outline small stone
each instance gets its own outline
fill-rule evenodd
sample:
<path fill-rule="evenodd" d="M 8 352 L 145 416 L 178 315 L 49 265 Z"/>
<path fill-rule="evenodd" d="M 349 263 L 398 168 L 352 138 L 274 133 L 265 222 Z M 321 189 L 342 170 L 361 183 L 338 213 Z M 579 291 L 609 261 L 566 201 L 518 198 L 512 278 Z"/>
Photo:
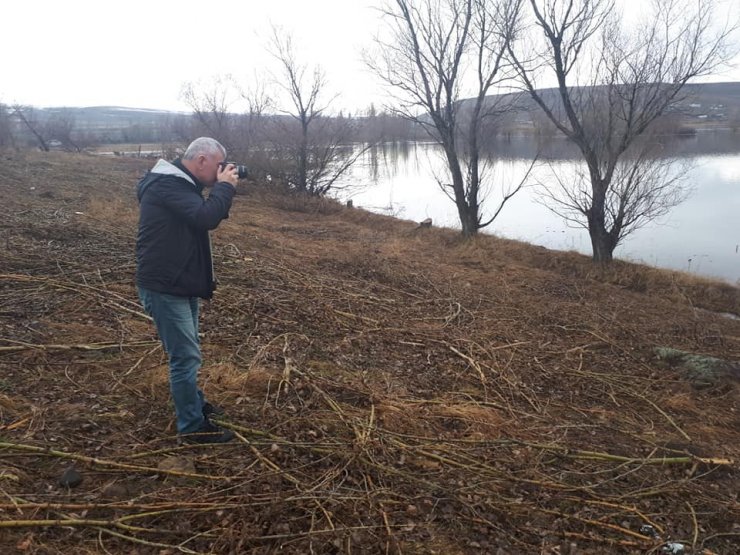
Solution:
<path fill-rule="evenodd" d="M 74 466 L 71 466 L 66 469 L 62 475 L 59 480 L 59 485 L 63 487 L 69 488 L 73 488 L 79 486 L 83 479 L 82 475 L 78 472 Z"/>
<path fill-rule="evenodd" d="M 659 536 L 656 530 L 653 526 L 645 524 L 645 525 L 641 526 L 639 532 L 644 535 L 651 537 L 656 538 Z"/>
<path fill-rule="evenodd" d="M 661 552 L 667 555 L 682 555 L 686 552 L 685 550 L 686 548 L 684 544 L 676 542 L 669 542 L 664 545 Z"/>

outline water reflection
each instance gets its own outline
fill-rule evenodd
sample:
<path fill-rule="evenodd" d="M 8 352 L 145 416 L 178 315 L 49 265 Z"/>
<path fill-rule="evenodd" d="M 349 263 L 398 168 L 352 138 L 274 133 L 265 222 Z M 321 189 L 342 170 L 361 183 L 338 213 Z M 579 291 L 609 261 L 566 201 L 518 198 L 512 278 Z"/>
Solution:
<path fill-rule="evenodd" d="M 650 138 L 649 142 L 655 147 L 654 151 L 663 157 L 684 157 L 691 158 L 709 155 L 731 155 L 740 153 L 740 134 L 720 130 L 683 135 L 657 135 Z M 551 160 L 575 160 L 580 158 L 578 149 L 574 144 L 560 135 L 534 137 L 530 135 L 516 134 L 506 134 L 489 142 L 488 147 L 489 153 L 499 158 L 530 160 L 538 154 L 543 158 Z"/>
<path fill-rule="evenodd" d="M 679 156 L 692 161 L 694 167 L 689 176 L 693 189 L 692 195 L 662 219 L 634 232 L 615 251 L 616 257 L 727 280 L 732 283 L 740 283 L 740 153 L 740 134 L 724 133 L 705 133 L 679 139 L 668 139 L 661 145 L 666 156 Z M 440 149 L 430 143 L 388 143 L 368 150 L 344 179 L 362 187 L 353 195 L 354 205 L 416 221 L 431 217 L 436 225 L 459 228 L 455 206 L 438 185 L 438 180 L 445 178 L 445 168 Z M 533 189 L 527 189 L 512 198 L 497 219 L 485 232 L 520 240 L 558 250 L 572 250 L 591 255 L 590 239 L 585 229 L 568 224 L 545 207 Z M 485 208 L 494 211 L 500 201 L 498 189 L 516 184 L 526 172 L 532 158 L 539 152 L 551 160 L 549 164 L 542 164 L 530 181 L 552 179 L 547 168 L 551 163 L 565 174 L 572 173 L 579 162 L 573 145 L 561 139 L 536 142 L 527 137 L 512 135 L 498 140 L 494 146 L 498 155 L 496 159 L 489 159 L 490 187 Z"/>

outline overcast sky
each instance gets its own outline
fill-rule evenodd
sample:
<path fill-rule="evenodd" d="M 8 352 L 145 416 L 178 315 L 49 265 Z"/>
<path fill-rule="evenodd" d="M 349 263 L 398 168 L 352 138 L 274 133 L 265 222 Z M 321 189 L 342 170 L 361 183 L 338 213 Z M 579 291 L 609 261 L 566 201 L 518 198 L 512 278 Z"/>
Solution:
<path fill-rule="evenodd" d="M 5 0 L 1 9 L 3 23 L 0 35 L 0 102 L 29 104 L 37 106 L 81 106 L 114 105 L 131 107 L 188 110 L 181 98 L 182 85 L 187 81 L 206 82 L 214 76 L 230 74 L 241 83 L 248 83 L 256 75 L 265 76 L 272 62 L 266 48 L 273 23 L 293 35 L 300 58 L 310 63 L 319 63 L 325 70 L 331 91 L 338 94 L 341 107 L 354 111 L 364 109 L 372 102 L 382 105 L 382 88 L 366 69 L 361 56 L 362 49 L 371 46 L 373 37 L 382 23 L 377 8 L 383 0 L 117 0 Z M 710 79 L 714 81 L 740 80 L 740 67 Z M 730 0 L 739 7 L 740 0 Z"/>

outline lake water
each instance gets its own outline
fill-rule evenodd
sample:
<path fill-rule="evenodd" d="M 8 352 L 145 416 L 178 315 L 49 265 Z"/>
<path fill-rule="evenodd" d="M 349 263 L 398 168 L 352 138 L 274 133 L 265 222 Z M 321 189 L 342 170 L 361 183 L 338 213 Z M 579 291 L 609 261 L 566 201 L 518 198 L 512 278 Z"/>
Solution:
<path fill-rule="evenodd" d="M 688 199 L 664 216 L 629 235 L 615 250 L 615 257 L 716 278 L 740 285 L 740 134 L 709 133 L 671 142 L 670 151 L 693 164 L 688 179 L 692 191 Z M 436 145 L 424 143 L 402 144 L 387 144 L 365 153 L 342 182 L 353 186 L 337 194 L 342 199 L 352 198 L 355 206 L 417 222 L 431 217 L 435 226 L 460 228 L 455 205 L 438 186 L 436 176 L 444 176 L 445 164 Z M 508 202 L 497 219 L 482 231 L 558 250 L 572 250 L 591 255 L 591 245 L 587 230 L 567 223 L 542 204 L 534 187 L 521 191 Z M 529 138 L 513 137 L 497 145 L 498 159 L 492 162 L 492 187 L 483 209 L 487 215 L 499 205 L 501 185 L 520 181 L 538 148 Z M 550 164 L 566 175 L 579 164 L 565 142 L 549 149 L 550 162 L 540 164 L 528 181 L 551 181 Z"/>

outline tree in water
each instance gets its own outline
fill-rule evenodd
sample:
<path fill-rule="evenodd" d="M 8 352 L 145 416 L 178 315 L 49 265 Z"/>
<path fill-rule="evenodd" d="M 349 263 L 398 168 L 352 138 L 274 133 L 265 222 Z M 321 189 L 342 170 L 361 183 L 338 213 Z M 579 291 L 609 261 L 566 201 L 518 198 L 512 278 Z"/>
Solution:
<path fill-rule="evenodd" d="M 388 39 L 378 39 L 379 54 L 366 56 L 368 65 L 389 87 L 397 102 L 395 113 L 423 127 L 443 150 L 448 176 L 438 181 L 444 192 L 456 205 L 464 237 L 470 237 L 493 222 L 509 199 L 523 187 L 524 180 L 502 191 L 502 199 L 497 209 L 487 218 L 483 214 L 482 204 L 485 197 L 489 167 L 483 155 L 484 139 L 493 129 L 497 116 L 511 107 L 501 105 L 488 95 L 511 77 L 511 68 L 504 56 L 516 32 L 522 0 L 395 0 L 384 11 L 389 24 Z"/>
<path fill-rule="evenodd" d="M 730 57 L 728 46 L 731 29 L 727 26 L 716 27 L 715 3 L 707 0 L 655 0 L 646 8 L 640 23 L 629 28 L 611 0 L 529 0 L 533 32 L 520 35 L 518 43 L 510 45 L 509 56 L 531 97 L 557 129 L 576 145 L 582 157 L 584 170 L 573 176 L 558 176 L 556 184 L 546 189 L 551 209 L 589 230 L 594 261 L 607 263 L 612 260 L 614 249 L 627 234 L 668 211 L 686 197 L 682 184 L 686 169 L 673 166 L 661 157 L 650 134 L 656 120 L 684 100 L 683 88 L 692 79 L 712 73 Z M 556 89 L 539 89 L 537 81 L 545 73 L 557 82 Z"/>

